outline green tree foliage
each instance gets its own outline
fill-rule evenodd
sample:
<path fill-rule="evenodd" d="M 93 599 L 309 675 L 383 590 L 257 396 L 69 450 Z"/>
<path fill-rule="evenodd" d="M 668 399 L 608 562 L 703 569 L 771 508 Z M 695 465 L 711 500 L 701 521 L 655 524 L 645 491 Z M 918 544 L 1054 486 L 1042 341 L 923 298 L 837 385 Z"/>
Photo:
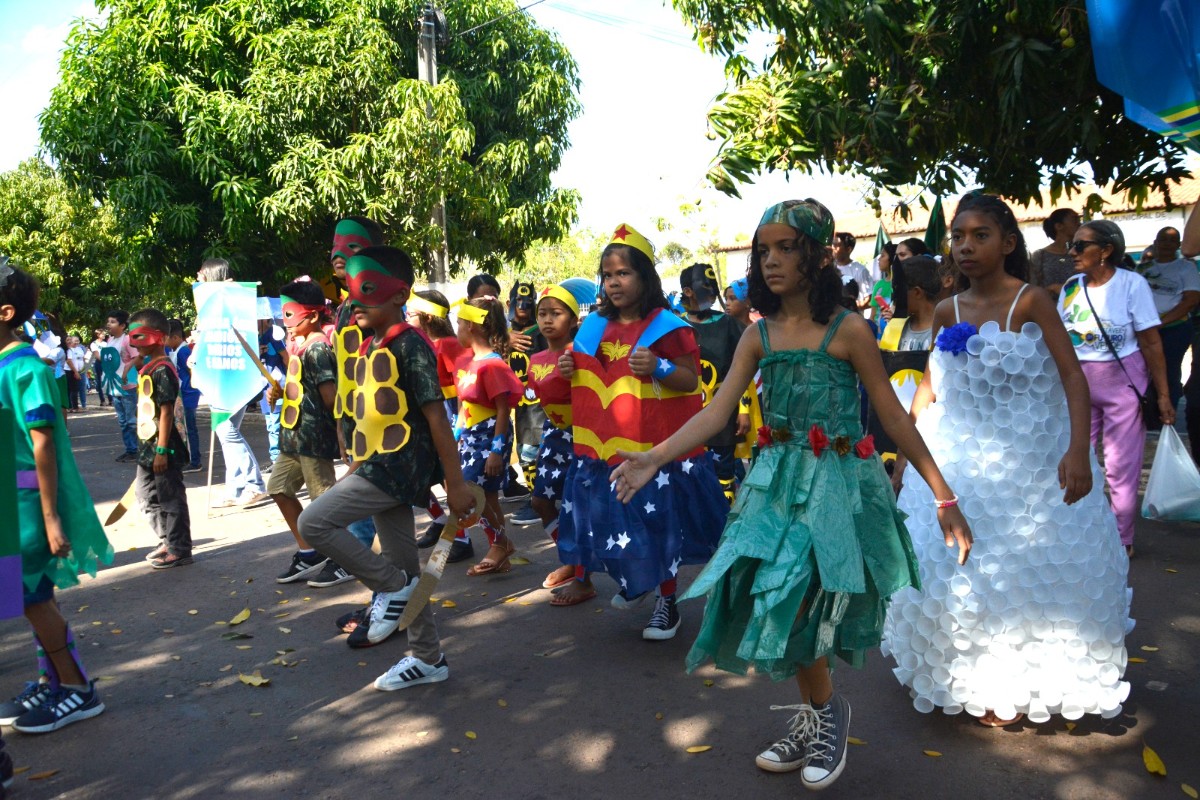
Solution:
<path fill-rule="evenodd" d="M 106 311 L 120 307 L 132 310 L 154 303 L 168 312 L 178 311 L 187 289 L 187 282 L 168 276 L 150 280 L 130 267 L 128 260 L 121 257 L 122 241 L 110 209 L 93 201 L 87 193 L 70 186 L 45 163 L 32 158 L 0 176 L 0 251 L 39 279 L 42 286 L 40 309 L 57 315 L 67 327 L 81 326 L 85 331 L 103 323 Z"/>
<path fill-rule="evenodd" d="M 1096 82 L 1084 0 L 807 0 L 743 0 L 671 0 L 695 29 L 695 37 L 704 49 L 724 57 L 732 89 L 719 97 L 710 115 L 710 127 L 723 144 L 708 177 L 720 190 L 732 194 L 757 171 L 823 168 L 834 171 L 860 170 L 874 184 L 874 205 L 878 208 L 878 191 L 916 183 L 939 195 L 955 192 L 967 178 L 1022 202 L 1034 198 L 1047 182 L 1055 195 L 1091 180 L 1133 190 L 1135 198 L 1188 174 L 1179 148 L 1123 118 L 1122 99 Z M 738 51 L 755 29 L 778 33 L 777 45 L 759 66 Z"/>
<path fill-rule="evenodd" d="M 550 178 L 567 143 L 566 126 L 578 113 L 576 65 L 562 45 L 507 0 L 452 3 L 447 10 L 451 40 L 440 52 L 441 85 L 433 88 L 416 80 L 418 0 L 98 0 L 103 22 L 80 21 L 71 32 L 61 62 L 61 79 L 41 120 L 43 142 L 67 179 L 110 203 L 143 270 L 191 275 L 204 255 L 226 255 L 238 265 L 241 276 L 278 282 L 325 265 L 333 222 L 342 214 L 363 213 L 382 222 L 392 243 L 419 254 L 440 240 L 429 214 L 443 193 L 448 200 L 450 258 L 494 268 L 505 260 L 520 260 L 529 241 L 559 238 L 574 222 L 577 194 L 552 188 Z M 473 33 L 454 35 L 495 17 L 502 19 Z"/>

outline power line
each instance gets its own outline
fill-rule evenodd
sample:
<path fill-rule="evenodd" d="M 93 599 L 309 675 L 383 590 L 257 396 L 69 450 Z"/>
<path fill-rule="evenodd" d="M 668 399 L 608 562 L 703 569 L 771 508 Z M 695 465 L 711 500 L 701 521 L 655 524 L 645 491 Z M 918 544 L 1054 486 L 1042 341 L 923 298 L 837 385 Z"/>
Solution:
<path fill-rule="evenodd" d="M 454 35 L 457 37 L 461 37 L 501 20 L 526 11 L 530 8 L 546 1 L 544 0 L 536 0 L 523 7 L 519 7 L 513 11 L 499 16 Z"/>

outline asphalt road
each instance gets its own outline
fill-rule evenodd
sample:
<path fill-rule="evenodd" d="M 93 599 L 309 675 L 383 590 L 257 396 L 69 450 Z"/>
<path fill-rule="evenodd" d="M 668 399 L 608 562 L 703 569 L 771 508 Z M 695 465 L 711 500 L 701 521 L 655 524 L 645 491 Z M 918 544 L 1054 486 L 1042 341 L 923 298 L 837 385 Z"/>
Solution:
<path fill-rule="evenodd" d="M 627 614 L 610 609 L 611 582 L 598 578 L 601 598 L 573 608 L 552 608 L 540 581 L 558 562 L 540 527 L 515 530 L 518 554 L 530 562 L 501 577 L 467 578 L 464 564 L 450 566 L 437 593 L 437 620 L 452 673 L 448 682 L 391 693 L 374 691 L 371 682 L 406 652 L 402 635 L 369 650 L 350 651 L 333 626 L 334 617 L 368 600 L 369 592 L 356 582 L 325 590 L 273 582 L 294 548 L 275 507 L 206 513 L 205 475 L 187 475 L 197 563 L 156 573 L 142 562 L 154 538 L 136 511 L 110 529 L 116 563 L 58 597 L 108 709 L 102 716 L 41 737 L 4 731 L 19 770 L 12 798 L 378 798 L 786 798 L 806 794 L 797 775 L 763 774 L 752 763 L 756 752 L 782 734 L 790 712 L 769 711 L 769 705 L 796 703 L 794 685 L 703 670 L 687 675 L 682 664 L 702 613 L 699 601 L 684 604 L 681 634 L 670 642 L 648 643 L 639 638 L 650 608 Z M 1180 798 L 1184 782 L 1200 788 L 1200 738 L 1192 715 L 1200 711 L 1200 530 L 1197 525 L 1141 522 L 1130 576 L 1137 627 L 1127 642 L 1131 654 L 1147 660 L 1128 667 L 1133 690 L 1124 714 L 1111 722 L 1087 717 L 1069 731 L 1063 720 L 986 730 L 967 716 L 919 715 L 890 673 L 891 663 L 876 653 L 863 670 L 837 669 L 834 680 L 853 705 L 852 735 L 864 743 L 851 747 L 845 775 L 824 795 L 851 798 Z M 133 477 L 134 465 L 112 462 L 121 449 L 113 412 L 95 409 L 69 420 L 76 456 L 102 518 Z M 21 620 L 0 621 L 0 693 L 14 694 L 35 672 L 31 638 Z M 1168 767 L 1166 779 L 1148 774 L 1141 759 L 1144 742 L 1154 748 Z M 266 451 L 262 417 L 249 415 L 243 427 L 261 455 Z M 252 688 L 237 678 L 258 670 L 271 684 Z M 225 623 L 247 607 L 252 616 L 235 629 Z M 250 639 L 222 639 L 229 632 L 248 633 Z"/>

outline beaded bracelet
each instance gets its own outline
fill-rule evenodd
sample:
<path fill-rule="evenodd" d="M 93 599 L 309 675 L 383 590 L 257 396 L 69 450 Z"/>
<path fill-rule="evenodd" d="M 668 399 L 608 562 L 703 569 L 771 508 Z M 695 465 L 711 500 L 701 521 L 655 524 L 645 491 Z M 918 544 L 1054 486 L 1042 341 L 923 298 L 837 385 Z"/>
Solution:
<path fill-rule="evenodd" d="M 951 508 L 958 506 L 958 497 L 955 496 L 948 500 L 935 500 L 935 505 L 937 509 Z"/>

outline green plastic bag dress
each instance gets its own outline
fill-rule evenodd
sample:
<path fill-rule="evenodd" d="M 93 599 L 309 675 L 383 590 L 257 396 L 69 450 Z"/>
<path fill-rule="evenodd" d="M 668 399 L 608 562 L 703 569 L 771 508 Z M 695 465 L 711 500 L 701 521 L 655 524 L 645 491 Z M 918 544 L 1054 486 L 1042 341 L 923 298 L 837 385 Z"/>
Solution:
<path fill-rule="evenodd" d="M 818 349 L 771 352 L 765 321 L 758 324 L 765 355 L 760 363 L 765 427 L 760 433 L 760 447 L 737 495 L 717 552 L 683 598 L 708 597 L 701 631 L 686 660 L 689 672 L 710 658 L 719 669 L 744 675 L 751 667 L 778 680 L 794 676 L 796 667 L 833 654 L 855 667 L 862 665 L 867 650 L 879 646 L 889 596 L 904 586 L 919 586 L 917 563 L 885 469 L 861 430 L 858 379 L 850 364 L 828 354 L 825 350 L 848 311 L 834 319 Z"/>
<path fill-rule="evenodd" d="M 30 345 L 21 343 L 5 349 L 0 355 L 0 406 L 13 410 L 16 422 L 14 459 L 17 473 L 17 505 L 24 588 L 31 593 L 46 577 L 60 590 L 78 584 L 78 575 L 85 573 L 95 577 L 99 563 L 111 564 L 114 554 L 96 514 L 95 506 L 77 468 L 64 422 L 52 369 L 38 359 Z M 58 511 L 64 534 L 72 544 L 67 557 L 52 557 L 47 540 L 30 434 L 32 428 L 52 428 L 57 461 L 58 481 Z"/>

